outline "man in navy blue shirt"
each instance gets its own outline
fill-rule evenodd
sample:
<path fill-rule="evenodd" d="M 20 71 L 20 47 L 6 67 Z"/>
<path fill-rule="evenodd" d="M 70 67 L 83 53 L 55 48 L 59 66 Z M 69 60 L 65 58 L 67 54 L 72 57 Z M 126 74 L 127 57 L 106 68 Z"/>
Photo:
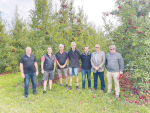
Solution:
<path fill-rule="evenodd" d="M 62 49 L 64 49 L 64 45 L 62 43 L 61 45 L 60 43 L 59 48 L 60 51 L 56 53 L 56 62 L 58 66 L 57 65 L 57 70 L 59 77 L 60 82 L 60 86 L 63 86 L 62 79 L 62 72 L 64 74 L 66 82 L 66 89 L 68 86 L 68 82 L 67 67 L 68 57 L 68 53 L 67 52 Z"/>
<path fill-rule="evenodd" d="M 82 64 L 81 63 L 82 73 L 82 88 L 84 91 L 85 87 L 85 83 L 86 75 L 87 73 L 88 83 L 88 87 L 90 90 L 91 86 L 91 77 L 90 79 L 91 75 L 91 60 L 90 62 L 91 58 L 91 53 L 89 51 L 89 47 L 87 46 L 85 46 L 84 49 L 85 52 L 81 54 L 81 58 L 80 56 L 81 60 Z"/>
<path fill-rule="evenodd" d="M 38 77 L 38 67 L 36 57 L 32 54 L 31 53 L 31 49 L 32 48 L 28 47 L 26 49 L 26 54 L 21 57 L 20 62 L 20 69 L 22 77 L 23 79 L 24 77 L 24 94 L 27 99 L 28 95 L 28 87 L 30 79 L 31 78 L 33 93 L 33 94 L 37 94 L 36 89 L 36 74 Z"/>

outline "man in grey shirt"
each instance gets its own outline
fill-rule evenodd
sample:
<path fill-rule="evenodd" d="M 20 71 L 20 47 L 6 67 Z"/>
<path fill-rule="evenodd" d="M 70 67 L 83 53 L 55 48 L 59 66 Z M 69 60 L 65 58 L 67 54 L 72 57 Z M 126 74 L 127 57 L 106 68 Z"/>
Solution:
<path fill-rule="evenodd" d="M 115 45 L 110 45 L 109 49 L 110 51 L 110 52 L 106 54 L 106 64 L 105 64 L 107 71 L 107 72 L 108 88 L 107 93 L 111 92 L 112 88 L 112 78 L 114 79 L 115 85 L 115 93 L 116 97 L 119 97 L 120 88 L 119 85 L 119 74 L 123 74 L 124 66 L 124 62 L 122 57 L 120 53 L 116 52 L 116 48 Z"/>

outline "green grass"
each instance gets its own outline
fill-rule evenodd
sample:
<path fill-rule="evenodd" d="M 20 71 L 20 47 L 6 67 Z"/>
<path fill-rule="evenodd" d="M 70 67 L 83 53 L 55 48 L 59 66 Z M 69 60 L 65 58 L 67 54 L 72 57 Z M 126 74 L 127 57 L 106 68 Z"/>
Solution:
<path fill-rule="evenodd" d="M 135 105 L 125 101 L 125 97 L 122 96 L 123 92 L 121 92 L 121 96 L 119 100 L 114 97 L 113 93 L 109 94 L 102 93 L 99 89 L 100 89 L 100 81 L 98 81 L 98 90 L 92 93 L 91 91 L 87 89 L 87 80 L 86 83 L 86 90 L 84 91 L 83 92 L 81 88 L 82 82 L 81 72 L 79 75 L 79 89 L 80 87 L 79 93 L 75 88 L 75 77 L 73 77 L 73 88 L 72 90 L 68 90 L 64 87 L 60 87 L 58 81 L 58 84 L 53 84 L 53 91 L 49 91 L 47 85 L 47 92 L 44 96 L 43 93 L 43 86 L 41 86 L 37 87 L 37 92 L 38 92 L 37 96 L 32 94 L 32 89 L 29 89 L 29 94 L 28 98 L 24 98 L 23 80 L 20 73 L 16 73 L 18 74 L 12 74 L 1 76 L 0 77 L 0 88 L 1 86 L 0 93 L 0 113 L 87 113 L 136 113 L 134 112 L 143 113 L 149 113 L 150 108 L 150 104 L 145 104 L 145 107 Z M 105 93 L 107 89 L 107 79 L 105 75 L 106 86 Z M 92 88 L 93 86 L 93 75 L 91 76 L 92 82 Z M 128 97 L 132 99 L 136 98 L 137 97 Z M 125 92 L 128 96 L 130 92 Z M 63 82 L 65 86 L 65 81 L 63 78 Z M 96 95 L 96 98 L 93 98 L 93 95 Z M 83 103 L 79 103 L 80 100 Z"/>

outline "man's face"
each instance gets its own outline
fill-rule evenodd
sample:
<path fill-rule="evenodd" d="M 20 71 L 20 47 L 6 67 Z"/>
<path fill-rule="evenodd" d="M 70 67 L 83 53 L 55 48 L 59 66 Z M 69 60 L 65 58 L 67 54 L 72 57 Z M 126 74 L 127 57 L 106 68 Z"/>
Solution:
<path fill-rule="evenodd" d="M 97 51 L 101 50 L 100 49 L 100 48 L 97 44 L 95 47 L 96 52 Z"/>
<path fill-rule="evenodd" d="M 63 51 L 64 47 L 62 46 L 60 46 L 59 49 L 61 51 Z"/>
<path fill-rule="evenodd" d="M 76 46 L 77 45 L 73 43 L 71 46 L 72 49 L 75 50 Z"/>
<path fill-rule="evenodd" d="M 115 48 L 110 48 L 110 53 L 113 54 L 117 51 L 116 50 Z"/>
<path fill-rule="evenodd" d="M 88 53 L 89 49 L 90 48 L 86 47 L 84 49 L 85 53 Z"/>
<path fill-rule="evenodd" d="M 48 48 L 47 51 L 48 54 L 51 54 L 52 53 L 52 49 L 50 48 Z"/>
<path fill-rule="evenodd" d="M 26 49 L 26 54 L 30 55 L 31 53 L 31 48 L 29 47 L 27 48 Z"/>

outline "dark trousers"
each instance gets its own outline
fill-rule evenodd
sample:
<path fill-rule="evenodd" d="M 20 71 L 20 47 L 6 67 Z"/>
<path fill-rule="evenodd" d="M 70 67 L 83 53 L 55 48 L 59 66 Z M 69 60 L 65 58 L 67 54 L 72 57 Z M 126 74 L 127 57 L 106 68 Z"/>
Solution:
<path fill-rule="evenodd" d="M 93 73 L 94 77 L 94 88 L 97 89 L 98 75 L 99 75 L 101 83 L 101 90 L 104 90 L 105 88 L 104 74 L 104 72 L 98 72 L 98 71 L 95 73 Z"/>

